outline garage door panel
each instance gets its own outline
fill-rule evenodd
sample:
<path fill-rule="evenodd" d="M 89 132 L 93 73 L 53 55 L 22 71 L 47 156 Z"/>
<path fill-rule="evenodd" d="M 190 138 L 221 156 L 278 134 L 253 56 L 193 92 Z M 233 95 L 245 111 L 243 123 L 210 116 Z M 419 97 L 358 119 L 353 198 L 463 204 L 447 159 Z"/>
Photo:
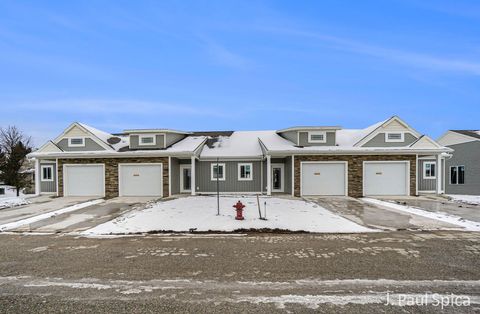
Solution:
<path fill-rule="evenodd" d="M 404 162 L 380 162 L 376 163 L 364 163 L 364 195 L 408 195 L 408 177 L 407 173 L 408 167 L 408 163 Z"/>
<path fill-rule="evenodd" d="M 302 163 L 302 195 L 310 195 L 341 196 L 346 194 L 346 163 Z"/>
<path fill-rule="evenodd" d="M 103 165 L 64 165 L 64 178 L 65 196 L 104 196 L 104 169 Z"/>
<path fill-rule="evenodd" d="M 162 164 L 137 164 L 135 165 L 119 165 L 120 196 L 162 196 Z"/>

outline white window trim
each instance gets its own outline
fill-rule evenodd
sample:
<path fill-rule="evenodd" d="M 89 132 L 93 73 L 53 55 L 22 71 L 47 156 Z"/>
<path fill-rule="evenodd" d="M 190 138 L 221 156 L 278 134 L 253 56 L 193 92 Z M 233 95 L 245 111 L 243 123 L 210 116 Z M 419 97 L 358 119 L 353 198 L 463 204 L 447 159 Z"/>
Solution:
<path fill-rule="evenodd" d="M 463 165 L 458 165 L 456 166 L 450 166 L 449 169 L 449 184 L 452 185 L 464 185 L 465 183 L 465 166 Z M 462 183 L 458 183 L 459 175 L 459 167 L 463 167 L 464 171 L 464 182 Z M 452 168 L 456 168 L 457 169 L 456 176 L 456 181 L 454 184 L 452 181 L 451 170 Z"/>
<path fill-rule="evenodd" d="M 225 181 L 226 173 L 225 174 L 226 170 L 225 163 L 218 163 L 219 168 L 220 167 L 223 167 L 223 171 L 222 175 L 224 176 L 218 178 L 219 181 Z M 211 180 L 216 182 L 217 178 L 215 178 L 213 174 L 214 174 L 214 167 L 218 164 L 216 163 L 212 163 L 211 166 Z"/>
<path fill-rule="evenodd" d="M 239 163 L 238 166 L 238 181 L 252 181 L 253 179 L 253 163 Z M 249 166 L 250 168 L 250 178 L 241 178 L 241 167 L 243 166 Z"/>
<path fill-rule="evenodd" d="M 41 181 L 44 182 L 53 182 L 54 180 L 53 165 L 42 165 L 41 168 L 40 173 L 41 177 Z M 43 169 L 45 169 L 46 168 L 50 168 L 51 170 L 51 179 L 46 179 L 44 178 L 44 174 Z"/>
<path fill-rule="evenodd" d="M 308 142 L 311 143 L 326 143 L 327 141 L 327 132 L 325 131 L 309 131 L 308 134 Z M 323 140 L 313 140 L 311 139 L 311 135 L 323 135 Z"/>
<path fill-rule="evenodd" d="M 405 132 L 401 131 L 397 131 L 399 132 L 385 132 L 385 142 L 395 142 L 399 143 L 400 142 L 404 142 L 405 140 Z M 400 139 L 389 139 L 389 134 L 401 134 Z"/>
<path fill-rule="evenodd" d="M 68 140 L 68 146 L 71 147 L 85 147 L 86 145 L 86 138 L 84 137 L 69 137 Z M 72 143 L 72 139 L 81 139 L 83 140 L 82 144 L 76 144 Z"/>
<path fill-rule="evenodd" d="M 142 135 L 138 135 L 139 140 L 138 141 L 138 145 L 141 146 L 155 146 L 156 144 L 156 135 L 146 134 Z M 153 138 L 153 142 L 151 143 L 142 143 L 142 139 L 144 138 Z"/>
<path fill-rule="evenodd" d="M 424 161 L 423 164 L 423 179 L 436 179 L 437 170 L 436 162 L 432 161 Z M 427 176 L 426 167 L 427 164 L 434 165 L 435 167 L 435 175 L 433 176 Z M 430 170 L 431 172 L 431 167 Z"/>

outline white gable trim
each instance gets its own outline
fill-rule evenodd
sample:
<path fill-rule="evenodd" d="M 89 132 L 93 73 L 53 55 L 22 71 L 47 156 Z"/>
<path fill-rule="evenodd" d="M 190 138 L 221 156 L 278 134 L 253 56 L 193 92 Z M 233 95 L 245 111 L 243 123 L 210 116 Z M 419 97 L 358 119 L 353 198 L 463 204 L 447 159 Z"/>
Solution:
<path fill-rule="evenodd" d="M 414 148 L 443 148 L 443 146 L 439 145 L 439 144 L 429 137 L 425 135 L 422 135 L 419 139 L 410 145 L 409 147 Z"/>
<path fill-rule="evenodd" d="M 62 152 L 62 151 L 56 144 L 51 141 L 49 141 L 47 142 L 39 148 L 36 152 Z"/>
<path fill-rule="evenodd" d="M 397 116 L 393 116 L 380 125 L 375 129 L 357 142 L 354 146 L 355 147 L 361 146 L 363 145 L 372 139 L 382 131 L 385 126 L 395 121 L 399 123 L 403 126 L 404 126 L 406 130 L 401 131 L 397 131 L 400 132 L 398 133 L 403 132 L 403 133 L 408 132 L 412 133 L 415 137 L 419 138 L 422 135 L 412 128 L 404 121 L 398 117 Z M 387 132 L 392 132 L 390 131 L 384 131 Z"/>
<path fill-rule="evenodd" d="M 63 139 L 69 137 L 66 137 L 66 134 L 75 127 L 79 128 L 83 131 L 90 135 L 92 140 L 107 150 L 113 150 L 113 148 L 106 143 L 80 124 L 76 122 L 74 122 L 61 133 L 53 142 L 56 144 Z"/>

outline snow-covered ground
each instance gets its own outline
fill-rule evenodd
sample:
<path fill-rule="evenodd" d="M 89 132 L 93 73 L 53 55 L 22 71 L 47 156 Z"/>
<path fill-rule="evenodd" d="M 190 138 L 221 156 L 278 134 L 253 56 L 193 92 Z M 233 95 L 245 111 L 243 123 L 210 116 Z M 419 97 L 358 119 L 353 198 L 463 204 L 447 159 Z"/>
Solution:
<path fill-rule="evenodd" d="M 274 197 L 260 197 L 262 216 L 264 212 L 264 202 L 267 204 L 267 220 L 260 220 L 256 196 L 220 196 L 220 215 L 217 216 L 217 201 L 215 196 L 195 196 L 193 197 L 184 197 L 172 200 L 158 202 L 144 209 L 132 211 L 111 221 L 97 226 L 84 232 L 85 235 L 139 233 L 153 231 L 187 232 L 194 227 L 198 231 L 223 231 L 227 232 L 242 229 L 264 229 L 262 228 L 313 232 L 336 233 L 372 232 L 377 231 L 359 225 L 342 217 L 338 216 L 314 203 L 298 200 Z M 244 214 L 245 220 L 241 221 L 235 220 L 235 211 L 233 206 L 239 199 L 245 205 Z"/>
<path fill-rule="evenodd" d="M 480 195 L 446 195 L 454 201 L 473 205 L 480 205 Z"/>
<path fill-rule="evenodd" d="M 25 199 L 25 195 L 21 192 L 19 197 L 16 196 L 16 191 L 13 187 L 5 185 L 0 185 L 0 188 L 5 189 L 5 194 L 0 195 L 0 209 L 23 205 L 30 203 L 29 201 Z"/>
<path fill-rule="evenodd" d="M 379 200 L 377 199 L 363 198 L 364 201 L 374 204 L 397 210 L 424 217 L 438 220 L 444 222 L 456 225 L 465 229 L 469 231 L 480 231 L 480 223 L 478 222 L 467 220 L 459 216 L 449 214 L 441 212 L 432 212 L 424 210 L 420 208 L 403 205 L 395 203 L 388 201 Z"/>

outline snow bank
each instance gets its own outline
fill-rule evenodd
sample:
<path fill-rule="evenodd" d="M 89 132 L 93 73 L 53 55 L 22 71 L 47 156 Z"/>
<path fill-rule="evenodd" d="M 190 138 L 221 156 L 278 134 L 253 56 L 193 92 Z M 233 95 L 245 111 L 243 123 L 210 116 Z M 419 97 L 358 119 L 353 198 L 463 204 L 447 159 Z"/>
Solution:
<path fill-rule="evenodd" d="M 480 205 L 480 195 L 446 195 L 454 201 L 457 202 L 464 203 L 472 205 Z"/>
<path fill-rule="evenodd" d="M 480 231 L 480 223 L 474 221 L 466 220 L 462 217 L 439 212 L 432 212 L 424 210 L 419 208 L 402 205 L 386 201 L 376 200 L 378 199 L 363 198 L 364 201 L 374 204 L 413 214 L 424 217 L 433 219 L 452 224 L 457 225 L 463 228 L 468 231 Z"/>
<path fill-rule="evenodd" d="M 25 200 L 25 196 L 24 194 L 20 192 L 20 196 L 18 198 L 16 195 L 16 189 L 13 187 L 6 185 L 0 185 L 0 189 L 1 188 L 5 189 L 5 194 L 1 195 L 0 196 L 0 209 L 2 209 L 17 206 L 28 204 L 30 203 L 29 201 Z"/>
<path fill-rule="evenodd" d="M 14 229 L 24 225 L 33 223 L 38 221 L 56 216 L 61 214 L 71 212 L 83 208 L 93 205 L 98 204 L 105 201 L 102 198 L 97 200 L 93 200 L 67 207 L 56 211 L 50 212 L 27 218 L 22 220 L 16 221 L 2 225 L 0 225 L 0 231 L 2 231 Z"/>
<path fill-rule="evenodd" d="M 223 231 L 227 232 L 242 229 L 261 229 L 265 228 L 295 231 L 338 233 L 373 232 L 377 230 L 369 229 L 336 215 L 314 203 L 304 201 L 271 197 L 260 197 L 261 209 L 263 214 L 265 201 L 267 205 L 267 221 L 259 219 L 256 196 L 220 196 L 220 215 L 217 216 L 217 201 L 215 196 L 196 196 L 194 197 L 184 197 L 172 200 L 159 202 L 145 209 L 132 211 L 113 220 L 95 227 L 84 232 L 83 235 L 138 233 L 153 231 L 187 232 L 194 227 L 198 231 Z M 234 220 L 235 212 L 232 206 L 240 199 L 246 207 L 244 212 L 245 220 L 241 221 Z"/>

